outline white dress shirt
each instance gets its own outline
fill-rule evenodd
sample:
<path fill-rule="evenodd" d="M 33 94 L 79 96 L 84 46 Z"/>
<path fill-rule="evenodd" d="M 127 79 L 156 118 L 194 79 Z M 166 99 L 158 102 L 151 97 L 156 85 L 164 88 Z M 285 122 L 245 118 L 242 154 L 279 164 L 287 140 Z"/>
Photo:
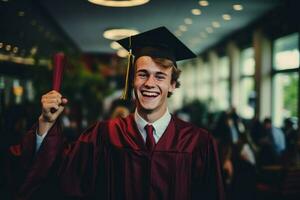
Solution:
<path fill-rule="evenodd" d="M 37 133 L 39 131 L 36 131 L 36 151 L 38 151 L 44 139 L 47 134 L 48 133 L 46 133 L 41 136 Z"/>
<path fill-rule="evenodd" d="M 155 141 L 155 143 L 157 143 L 167 128 L 168 125 L 171 119 L 171 115 L 167 108 L 167 110 L 163 116 L 154 122 L 153 123 L 149 123 L 145 120 L 138 114 L 137 110 L 135 110 L 134 117 L 136 123 L 140 133 L 144 141 L 146 141 L 147 134 L 145 128 L 146 125 L 148 124 L 153 126 L 154 128 L 154 134 L 153 134 Z"/>

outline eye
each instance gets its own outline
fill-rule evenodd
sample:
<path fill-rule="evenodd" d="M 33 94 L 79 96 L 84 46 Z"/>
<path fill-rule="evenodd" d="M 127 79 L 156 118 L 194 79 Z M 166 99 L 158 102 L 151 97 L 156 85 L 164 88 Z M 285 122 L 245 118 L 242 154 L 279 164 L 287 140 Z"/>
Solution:
<path fill-rule="evenodd" d="M 166 77 L 163 75 L 156 75 L 156 79 L 159 80 L 164 80 Z"/>
<path fill-rule="evenodd" d="M 146 78 L 147 76 L 148 75 L 144 72 L 141 72 L 137 73 L 137 76 L 141 78 Z"/>

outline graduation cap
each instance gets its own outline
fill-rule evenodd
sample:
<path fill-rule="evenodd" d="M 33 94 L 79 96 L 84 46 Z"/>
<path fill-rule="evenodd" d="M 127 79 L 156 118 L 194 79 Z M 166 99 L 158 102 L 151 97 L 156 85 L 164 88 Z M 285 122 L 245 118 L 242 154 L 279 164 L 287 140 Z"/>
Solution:
<path fill-rule="evenodd" d="M 177 68 L 176 61 L 188 59 L 196 57 L 196 55 L 185 45 L 165 27 L 160 27 L 126 38 L 116 41 L 129 52 L 128 59 L 128 63 L 126 75 L 125 86 L 121 99 L 127 99 L 131 94 L 131 87 L 129 83 L 131 83 L 133 78 L 133 65 L 134 59 L 137 59 L 142 56 L 149 56 L 153 58 L 165 58 L 172 61 Z"/>

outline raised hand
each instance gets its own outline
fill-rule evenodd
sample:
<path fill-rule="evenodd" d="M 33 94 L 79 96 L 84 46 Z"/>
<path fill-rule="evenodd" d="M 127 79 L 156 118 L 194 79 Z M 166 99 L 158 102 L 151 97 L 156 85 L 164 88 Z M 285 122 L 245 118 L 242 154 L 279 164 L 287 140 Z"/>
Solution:
<path fill-rule="evenodd" d="M 67 99 L 62 97 L 62 95 L 58 92 L 54 90 L 51 91 L 42 96 L 41 100 L 42 108 L 42 113 L 39 118 L 39 129 L 38 134 L 42 135 L 48 131 L 52 126 L 63 111 L 65 106 L 68 101 Z"/>

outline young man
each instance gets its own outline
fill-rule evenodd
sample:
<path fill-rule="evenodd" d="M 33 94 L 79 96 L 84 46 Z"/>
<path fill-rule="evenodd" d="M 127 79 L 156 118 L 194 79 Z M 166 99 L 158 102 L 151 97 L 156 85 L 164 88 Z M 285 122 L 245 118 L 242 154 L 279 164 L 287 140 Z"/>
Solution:
<path fill-rule="evenodd" d="M 15 155 L 20 157 L 24 170 L 20 186 L 17 195 L 18 199 L 30 199 L 54 195 L 67 199 L 125 199 L 129 200 L 150 199 L 186 200 L 193 199 L 219 200 L 224 199 L 224 192 L 216 146 L 212 137 L 205 131 L 179 119 L 169 113 L 167 106 L 167 99 L 179 84 L 177 80 L 180 72 L 177 68 L 176 61 L 196 56 L 165 28 L 161 27 L 118 42 L 126 48 L 131 48 L 135 56 L 133 88 L 136 99 L 136 112 L 127 117 L 96 123 L 82 134 L 76 143 L 71 145 L 64 144 L 63 136 L 60 131 L 58 118 L 67 102 L 58 92 L 52 91 L 42 96 L 42 113 L 39 119 L 38 130 L 34 129 L 29 132 L 23 140 L 22 147 Z M 37 149 L 32 148 L 37 141 Z M 54 107 L 57 112 L 50 112 Z"/>

